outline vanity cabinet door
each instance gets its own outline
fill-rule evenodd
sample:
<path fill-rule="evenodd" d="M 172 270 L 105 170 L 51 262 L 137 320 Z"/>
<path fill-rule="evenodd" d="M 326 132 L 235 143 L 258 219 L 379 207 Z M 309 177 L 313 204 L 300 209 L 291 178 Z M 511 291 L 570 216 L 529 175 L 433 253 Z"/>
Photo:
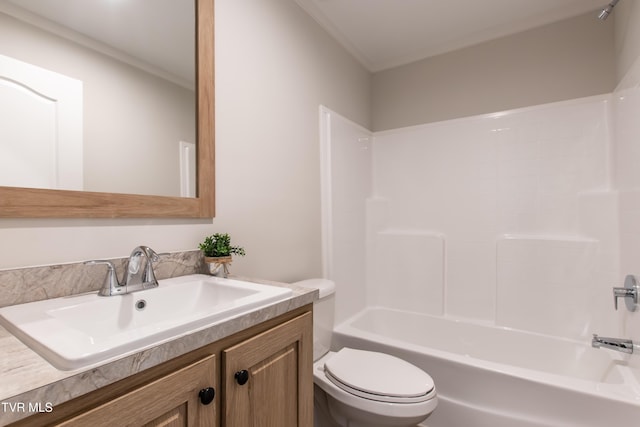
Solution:
<path fill-rule="evenodd" d="M 67 427 L 103 427 L 122 426 L 169 427 L 209 427 L 217 425 L 216 406 L 217 397 L 211 400 L 213 392 L 207 388 L 214 386 L 216 378 L 215 356 L 211 355 L 99 406 L 57 425 Z"/>
<path fill-rule="evenodd" d="M 267 427 L 294 426 L 307 427 L 313 425 L 312 327 L 312 314 L 308 312 L 223 351 L 224 386 L 224 427 Z"/>

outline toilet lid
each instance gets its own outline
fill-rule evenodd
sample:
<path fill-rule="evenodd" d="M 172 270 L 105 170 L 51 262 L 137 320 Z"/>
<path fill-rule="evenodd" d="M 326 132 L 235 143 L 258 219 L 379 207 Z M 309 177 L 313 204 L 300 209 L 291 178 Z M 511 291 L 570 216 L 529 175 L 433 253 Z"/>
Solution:
<path fill-rule="evenodd" d="M 391 402 L 423 401 L 431 398 L 430 392 L 434 389 L 434 382 L 428 374 L 419 368 L 401 359 L 387 354 L 353 349 L 344 347 L 325 362 L 325 373 L 332 382 L 344 390 L 365 398 Z"/>

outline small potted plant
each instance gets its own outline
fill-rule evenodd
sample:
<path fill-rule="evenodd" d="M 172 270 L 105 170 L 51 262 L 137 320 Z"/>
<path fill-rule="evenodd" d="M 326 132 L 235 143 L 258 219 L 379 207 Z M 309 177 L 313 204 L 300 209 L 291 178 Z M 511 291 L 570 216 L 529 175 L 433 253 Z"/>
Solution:
<path fill-rule="evenodd" d="M 231 245 L 229 233 L 216 233 L 207 237 L 200 243 L 199 248 L 204 254 L 204 261 L 208 268 L 210 274 L 217 276 L 226 277 L 229 273 L 228 266 L 232 261 L 232 255 L 245 256 L 245 250 L 241 247 Z"/>

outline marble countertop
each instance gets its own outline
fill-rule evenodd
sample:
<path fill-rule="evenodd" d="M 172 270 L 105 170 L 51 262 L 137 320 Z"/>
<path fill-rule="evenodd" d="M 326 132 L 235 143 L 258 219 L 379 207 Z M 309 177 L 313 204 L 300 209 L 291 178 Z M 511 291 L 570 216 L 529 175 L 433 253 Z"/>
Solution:
<path fill-rule="evenodd" d="M 59 404 L 102 387 L 169 360 L 300 307 L 311 303 L 319 297 L 317 291 L 282 283 L 243 278 L 239 279 L 272 285 L 288 287 L 293 290 L 293 296 L 285 300 L 230 319 L 226 321 L 122 358 L 89 368 L 69 371 L 58 370 L 0 326 L 0 427 L 10 423 L 26 417 L 38 411 L 47 411 Z"/>

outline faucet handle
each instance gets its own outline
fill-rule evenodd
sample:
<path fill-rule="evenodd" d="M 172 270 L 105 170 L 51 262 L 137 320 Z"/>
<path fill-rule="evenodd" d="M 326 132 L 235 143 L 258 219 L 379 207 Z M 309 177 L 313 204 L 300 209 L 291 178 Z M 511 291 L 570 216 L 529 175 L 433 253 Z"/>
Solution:
<path fill-rule="evenodd" d="M 99 295 L 104 296 L 115 295 L 113 294 L 121 293 L 122 288 L 118 280 L 116 271 L 115 266 L 112 261 L 106 260 L 90 260 L 83 263 L 86 265 L 107 265 L 108 269 L 107 275 L 104 282 L 103 286 L 99 292 Z"/>
<path fill-rule="evenodd" d="M 161 256 L 165 256 L 170 254 L 168 253 L 158 253 L 154 251 L 154 250 L 147 246 L 142 245 L 135 248 L 144 252 L 148 259 L 154 262 L 155 262 L 159 261 Z M 136 250 L 134 248 L 134 254 Z"/>
<path fill-rule="evenodd" d="M 152 261 L 157 262 L 160 258 L 160 254 L 156 253 L 154 250 L 147 246 L 141 246 L 141 247 L 146 254 L 148 258 Z"/>
<path fill-rule="evenodd" d="M 640 288 L 637 283 L 635 276 L 631 275 L 627 275 L 624 283 L 624 287 L 613 287 L 614 307 L 616 311 L 618 308 L 618 298 L 625 298 L 625 302 L 628 310 L 632 312 L 636 310 L 636 305 L 638 304 L 639 294 L 639 290 Z"/>

